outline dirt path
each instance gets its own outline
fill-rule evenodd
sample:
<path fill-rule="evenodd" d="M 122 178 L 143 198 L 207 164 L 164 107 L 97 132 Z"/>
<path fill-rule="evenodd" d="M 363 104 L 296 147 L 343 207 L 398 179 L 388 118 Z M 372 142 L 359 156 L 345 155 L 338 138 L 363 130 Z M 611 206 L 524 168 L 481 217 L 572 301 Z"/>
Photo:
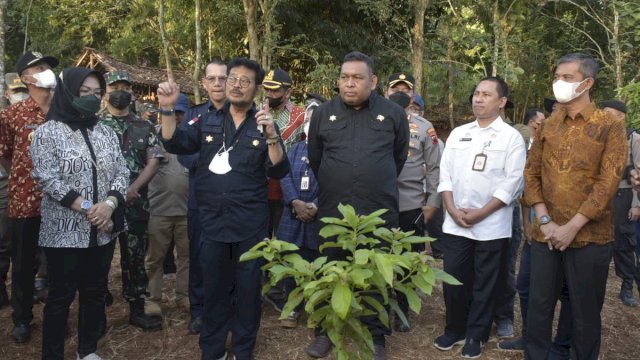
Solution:
<path fill-rule="evenodd" d="M 98 354 L 106 359 L 119 360 L 148 359 L 200 359 L 197 336 L 189 335 L 186 329 L 189 318 L 187 314 L 176 308 L 171 295 L 164 300 L 165 326 L 161 332 L 145 333 L 128 325 L 128 308 L 120 296 L 119 258 L 115 257 L 113 263 L 109 286 L 116 299 L 112 307 L 107 309 L 108 327 L 106 336 L 99 343 Z M 640 308 L 625 308 L 617 298 L 620 284 L 611 264 L 607 295 L 603 312 L 603 338 L 600 359 L 630 360 L 640 358 Z M 436 288 L 433 297 L 425 301 L 422 314 L 413 318 L 415 326 L 410 333 L 392 335 L 387 341 L 389 359 L 461 359 L 459 347 L 450 352 L 441 352 L 431 345 L 434 338 L 441 333 L 444 323 L 444 307 L 441 288 Z M 263 318 L 255 354 L 256 360 L 309 359 L 304 352 L 304 348 L 311 339 L 312 331 L 301 327 L 294 329 L 284 329 L 279 326 L 276 312 L 266 303 L 263 308 Z M 10 336 L 12 327 L 10 307 L 0 308 L 0 359 L 40 359 L 42 314 L 43 304 L 34 306 L 34 318 L 32 332 L 32 340 L 26 345 L 15 344 Z M 74 359 L 77 342 L 77 302 L 73 303 L 70 318 L 70 333 L 66 345 L 66 359 Z M 524 359 L 523 354 L 503 352 L 497 349 L 494 337 L 483 352 L 481 359 Z M 165 280 L 165 293 L 173 294 L 174 280 Z M 516 301 L 516 333 L 520 331 L 519 305 Z"/>

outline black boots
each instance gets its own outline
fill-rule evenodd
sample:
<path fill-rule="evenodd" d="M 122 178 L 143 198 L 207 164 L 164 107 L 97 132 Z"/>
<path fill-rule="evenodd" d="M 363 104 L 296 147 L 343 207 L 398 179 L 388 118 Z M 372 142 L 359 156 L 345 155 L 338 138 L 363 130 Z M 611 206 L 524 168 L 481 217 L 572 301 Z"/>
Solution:
<path fill-rule="evenodd" d="M 145 331 L 154 331 L 162 329 L 162 320 L 159 318 L 146 315 L 144 311 L 144 299 L 138 299 L 132 302 L 129 302 L 130 308 L 130 316 L 129 323 L 140 328 Z"/>

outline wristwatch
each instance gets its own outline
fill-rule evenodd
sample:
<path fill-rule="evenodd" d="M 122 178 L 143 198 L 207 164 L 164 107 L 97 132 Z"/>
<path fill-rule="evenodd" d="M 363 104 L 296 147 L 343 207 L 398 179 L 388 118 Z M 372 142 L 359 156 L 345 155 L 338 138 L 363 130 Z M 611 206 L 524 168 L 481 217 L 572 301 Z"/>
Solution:
<path fill-rule="evenodd" d="M 112 210 L 115 210 L 116 209 L 116 205 L 111 199 L 107 198 L 108 199 L 104 200 L 105 204 L 109 206 Z"/>
<path fill-rule="evenodd" d="M 92 201 L 85 199 L 81 204 L 81 211 L 83 214 L 87 214 L 87 213 L 91 208 L 93 204 Z"/>
<path fill-rule="evenodd" d="M 175 115 L 175 108 L 173 108 L 169 110 L 165 110 L 161 108 L 160 107 L 159 111 L 158 111 L 160 115 L 166 116 L 170 116 Z"/>
<path fill-rule="evenodd" d="M 552 220 L 550 216 L 546 215 L 541 215 L 538 221 L 540 226 L 543 225 L 545 225 L 551 222 Z"/>

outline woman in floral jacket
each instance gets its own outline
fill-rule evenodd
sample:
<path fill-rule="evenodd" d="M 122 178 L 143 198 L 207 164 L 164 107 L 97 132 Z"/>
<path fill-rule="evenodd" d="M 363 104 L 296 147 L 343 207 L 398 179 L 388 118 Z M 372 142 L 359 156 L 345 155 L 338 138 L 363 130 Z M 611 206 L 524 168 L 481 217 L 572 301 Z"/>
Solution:
<path fill-rule="evenodd" d="M 105 324 L 105 293 L 109 268 L 116 236 L 124 227 L 123 211 L 129 173 L 119 147 L 118 139 L 112 129 L 99 123 L 95 113 L 99 110 L 100 102 L 106 87 L 104 79 L 98 72 L 84 68 L 70 68 L 64 70 L 58 81 L 46 123 L 37 128 L 33 135 L 30 151 L 34 167 L 32 175 L 44 195 L 41 206 L 41 222 L 39 244 L 44 250 L 48 260 L 49 284 L 49 296 L 44 310 L 42 359 L 63 359 L 65 331 L 70 307 L 77 290 L 79 294 L 78 359 L 96 360 L 101 358 L 95 354 L 98 340 L 103 333 Z"/>

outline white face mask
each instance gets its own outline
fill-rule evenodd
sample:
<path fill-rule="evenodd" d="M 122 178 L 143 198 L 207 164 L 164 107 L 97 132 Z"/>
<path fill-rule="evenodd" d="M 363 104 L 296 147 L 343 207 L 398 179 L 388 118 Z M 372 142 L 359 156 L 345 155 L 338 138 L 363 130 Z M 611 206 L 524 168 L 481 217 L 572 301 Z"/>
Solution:
<path fill-rule="evenodd" d="M 18 102 L 22 101 L 28 98 L 29 96 L 29 94 L 28 93 L 18 92 L 19 93 L 12 94 L 9 96 L 9 100 L 10 104 L 14 104 Z"/>
<path fill-rule="evenodd" d="M 56 84 L 57 84 L 56 77 L 54 73 L 51 69 L 44 70 L 46 71 L 30 75 L 36 79 L 36 83 L 34 85 L 41 88 L 51 88 L 49 89 L 55 88 Z"/>
<path fill-rule="evenodd" d="M 586 79 L 580 82 L 570 83 L 563 80 L 558 80 L 553 83 L 553 89 L 554 95 L 556 99 L 559 103 L 567 103 L 583 94 L 587 89 L 585 89 L 579 93 L 576 92 L 576 90 Z"/>

